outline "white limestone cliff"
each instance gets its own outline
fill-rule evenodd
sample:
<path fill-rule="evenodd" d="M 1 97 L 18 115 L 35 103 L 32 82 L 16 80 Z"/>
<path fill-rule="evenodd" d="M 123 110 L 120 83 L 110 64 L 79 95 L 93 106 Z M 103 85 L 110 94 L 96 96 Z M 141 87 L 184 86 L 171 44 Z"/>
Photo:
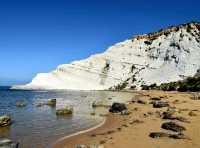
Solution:
<path fill-rule="evenodd" d="M 119 87 L 126 88 L 135 87 L 139 89 L 141 85 L 149 85 L 154 83 L 158 84 L 185 79 L 183 78 L 195 75 L 198 69 L 200 69 L 200 24 L 196 22 L 185 24 L 161 30 L 157 32 L 139 36 L 132 38 L 109 47 L 105 52 L 101 54 L 93 55 L 85 60 L 75 61 L 69 64 L 65 64 L 58 66 L 53 72 L 38 74 L 29 84 L 23 85 L 13 86 L 12 89 L 61 89 L 84 90 L 100 90 Z"/>

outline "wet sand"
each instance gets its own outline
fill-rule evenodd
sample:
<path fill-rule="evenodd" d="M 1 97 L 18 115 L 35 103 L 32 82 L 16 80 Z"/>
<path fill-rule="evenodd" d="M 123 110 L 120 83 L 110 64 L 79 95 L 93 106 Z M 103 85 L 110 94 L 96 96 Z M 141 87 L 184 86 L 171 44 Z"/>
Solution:
<path fill-rule="evenodd" d="M 52 148 L 75 148 L 78 144 L 90 146 L 91 145 L 100 145 L 104 148 L 131 148 L 135 147 L 144 148 L 167 148 L 171 147 L 182 148 L 200 148 L 199 138 L 200 136 L 200 100 L 196 100 L 190 99 L 194 96 L 190 93 L 169 92 L 157 91 L 140 91 L 141 95 L 133 97 L 142 100 L 146 102 L 146 104 L 134 103 L 131 102 L 128 104 L 128 108 L 131 113 L 130 115 L 126 115 L 116 114 L 109 113 L 104 124 L 96 129 L 74 136 L 66 138 L 63 138 L 56 143 Z M 160 114 L 168 109 L 167 107 L 159 108 L 153 108 L 152 104 L 150 104 L 152 97 L 159 97 L 163 101 L 167 101 L 171 107 L 175 108 L 176 112 L 176 116 L 184 117 L 188 122 L 183 122 L 175 120 L 172 121 L 185 127 L 186 131 L 183 132 L 187 139 L 174 139 L 167 137 L 154 139 L 148 136 L 152 132 L 163 132 L 172 134 L 176 132 L 162 129 L 161 124 L 172 120 L 161 119 Z"/>

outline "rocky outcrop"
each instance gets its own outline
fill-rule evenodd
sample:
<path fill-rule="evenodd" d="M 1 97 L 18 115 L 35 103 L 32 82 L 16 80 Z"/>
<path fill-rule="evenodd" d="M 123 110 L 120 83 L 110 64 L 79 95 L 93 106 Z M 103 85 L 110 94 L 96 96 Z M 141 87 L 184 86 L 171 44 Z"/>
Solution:
<path fill-rule="evenodd" d="M 39 74 L 28 84 L 20 86 L 14 86 L 13 89 L 65 89 L 88 90 L 118 89 L 125 89 L 129 88 L 134 89 L 141 89 L 141 86 L 148 86 L 154 84 L 158 85 L 175 81 L 182 80 L 190 76 L 194 76 L 200 68 L 200 23 L 192 22 L 191 23 L 174 26 L 156 32 L 135 37 L 116 44 L 110 47 L 102 54 L 93 55 L 85 60 L 75 61 L 69 64 L 65 64 L 58 66 L 53 72 Z"/>

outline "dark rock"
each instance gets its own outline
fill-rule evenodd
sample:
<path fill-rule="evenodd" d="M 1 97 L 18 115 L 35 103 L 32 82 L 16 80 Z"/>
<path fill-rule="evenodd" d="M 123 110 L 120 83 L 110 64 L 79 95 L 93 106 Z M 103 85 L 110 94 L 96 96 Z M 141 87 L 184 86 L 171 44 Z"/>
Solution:
<path fill-rule="evenodd" d="M 185 122 L 189 123 L 189 122 L 186 118 L 178 116 L 176 116 L 174 115 L 175 111 L 176 110 L 169 110 L 167 111 L 162 113 L 162 119 L 175 120 L 182 121 L 180 122 Z"/>
<path fill-rule="evenodd" d="M 11 125 L 11 117 L 7 115 L 2 115 L 4 116 L 0 116 L 0 127 L 3 127 Z"/>
<path fill-rule="evenodd" d="M 187 114 L 190 116 L 197 116 L 197 114 L 192 111 L 191 111 Z"/>
<path fill-rule="evenodd" d="M 122 110 L 127 110 L 127 108 L 125 104 L 123 103 L 113 103 L 109 110 L 109 112 L 116 113 L 124 111 Z"/>
<path fill-rule="evenodd" d="M 153 107 L 156 108 L 169 107 L 169 106 L 168 102 L 159 101 L 155 101 L 154 103 L 153 101 Z"/>
<path fill-rule="evenodd" d="M 174 110 L 167 110 L 167 111 L 162 113 L 162 115 L 163 117 L 161 118 L 166 119 L 175 120 L 177 118 L 173 116 L 175 112 Z"/>
<path fill-rule="evenodd" d="M 170 134 L 162 132 L 153 132 L 148 135 L 152 138 L 160 138 L 167 137 L 175 139 L 190 139 L 182 133 L 174 134 Z"/>
<path fill-rule="evenodd" d="M 147 104 L 146 101 L 142 100 L 137 100 L 137 103 L 142 104 Z"/>
<path fill-rule="evenodd" d="M 170 134 L 162 132 L 153 132 L 148 135 L 152 138 L 155 138 L 168 137 L 170 136 Z"/>
<path fill-rule="evenodd" d="M 173 131 L 177 132 L 181 132 L 185 130 L 186 130 L 186 128 L 174 122 L 165 122 L 167 123 L 163 123 L 161 127 L 164 129 Z"/>
<path fill-rule="evenodd" d="M 99 142 L 101 145 L 106 143 L 106 141 L 104 140 L 102 140 Z"/>
<path fill-rule="evenodd" d="M 179 134 L 172 134 L 168 137 L 175 139 L 190 139 L 182 133 L 177 133 Z"/>
<path fill-rule="evenodd" d="M 158 101 L 160 101 L 162 99 L 158 97 L 153 97 L 149 100 Z"/>
<path fill-rule="evenodd" d="M 0 139 L 0 148 L 19 148 L 19 143 L 13 142 L 12 140 L 8 139 L 3 138 L 5 139 Z"/>

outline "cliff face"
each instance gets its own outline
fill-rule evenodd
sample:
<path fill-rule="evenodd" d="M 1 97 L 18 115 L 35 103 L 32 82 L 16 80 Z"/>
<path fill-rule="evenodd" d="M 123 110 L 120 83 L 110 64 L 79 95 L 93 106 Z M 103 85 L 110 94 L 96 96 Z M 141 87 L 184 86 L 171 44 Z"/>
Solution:
<path fill-rule="evenodd" d="M 87 59 L 66 64 L 61 65 L 55 70 L 49 73 L 39 74 L 28 84 L 20 86 L 12 86 L 16 89 L 64 89 L 87 90 L 99 90 L 113 88 L 113 89 L 130 88 L 130 87 L 139 89 L 141 85 L 149 85 L 155 83 L 159 84 L 174 81 L 181 80 L 189 76 L 195 75 L 200 67 L 200 23 L 192 23 L 184 24 L 174 27 L 170 27 L 166 29 L 163 29 L 157 32 L 139 36 L 126 40 L 108 48 L 104 53 L 91 56 Z"/>

